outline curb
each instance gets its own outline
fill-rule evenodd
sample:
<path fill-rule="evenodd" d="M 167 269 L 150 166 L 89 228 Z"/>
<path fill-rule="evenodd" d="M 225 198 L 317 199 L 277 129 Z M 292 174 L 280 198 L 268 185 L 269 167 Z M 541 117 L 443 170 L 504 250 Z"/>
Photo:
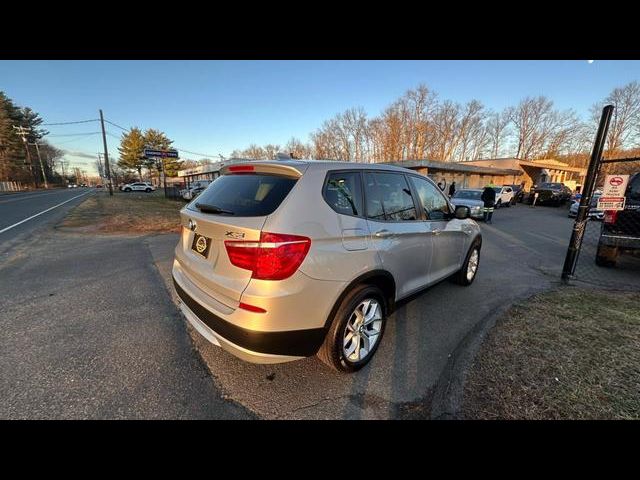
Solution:
<path fill-rule="evenodd" d="M 460 420 L 464 418 L 460 412 L 463 400 L 464 383 L 468 372 L 489 331 L 494 327 L 498 319 L 516 303 L 526 300 L 537 294 L 555 289 L 558 285 L 552 284 L 530 290 L 526 293 L 512 299 L 507 303 L 496 308 L 484 316 L 465 336 L 452 353 L 448 362 L 436 383 L 436 387 L 431 404 L 431 420 Z"/>

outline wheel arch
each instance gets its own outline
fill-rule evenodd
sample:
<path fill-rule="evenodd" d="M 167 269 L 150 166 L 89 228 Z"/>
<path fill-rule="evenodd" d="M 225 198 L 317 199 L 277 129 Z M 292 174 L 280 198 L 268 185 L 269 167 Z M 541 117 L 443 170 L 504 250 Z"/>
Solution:
<path fill-rule="evenodd" d="M 372 285 L 377 287 L 384 293 L 385 313 L 387 316 L 395 310 L 396 284 L 392 274 L 385 270 L 377 269 L 363 274 L 357 277 L 348 284 L 342 291 L 335 302 L 325 322 L 325 329 L 328 329 L 345 297 L 355 288 L 361 285 Z"/>

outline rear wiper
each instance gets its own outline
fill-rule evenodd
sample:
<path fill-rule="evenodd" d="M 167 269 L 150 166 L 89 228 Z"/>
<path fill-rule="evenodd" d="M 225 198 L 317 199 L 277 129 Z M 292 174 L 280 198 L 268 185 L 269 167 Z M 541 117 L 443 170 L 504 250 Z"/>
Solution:
<path fill-rule="evenodd" d="M 206 213 L 220 213 L 225 214 L 234 215 L 234 212 L 220 208 L 214 205 L 205 204 L 201 203 L 196 203 L 195 205 L 201 212 Z"/>

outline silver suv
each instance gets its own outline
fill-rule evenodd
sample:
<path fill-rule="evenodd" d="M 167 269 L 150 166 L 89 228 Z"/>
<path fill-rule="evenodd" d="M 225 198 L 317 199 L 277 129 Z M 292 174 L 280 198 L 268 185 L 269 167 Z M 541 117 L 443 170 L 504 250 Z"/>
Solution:
<path fill-rule="evenodd" d="M 386 321 L 397 301 L 450 276 L 463 285 L 471 285 L 478 271 L 481 243 L 480 230 L 466 206 L 454 207 L 431 180 L 408 169 L 374 164 L 293 160 L 254 162 L 224 166 L 220 176 L 201 195 L 180 211 L 182 230 L 173 265 L 173 280 L 185 317 L 204 337 L 240 358 L 254 363 L 279 363 L 316 355 L 335 370 L 351 372 L 360 369 L 372 358 L 382 339 Z"/>

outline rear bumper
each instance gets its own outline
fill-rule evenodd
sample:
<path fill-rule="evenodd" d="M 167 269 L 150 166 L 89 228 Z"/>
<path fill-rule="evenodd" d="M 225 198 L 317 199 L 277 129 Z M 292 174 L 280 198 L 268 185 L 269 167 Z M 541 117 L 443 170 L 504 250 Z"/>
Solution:
<path fill-rule="evenodd" d="M 612 233 L 602 233 L 600 237 L 599 244 L 604 246 L 617 247 L 627 249 L 640 249 L 640 238 L 631 236 L 611 234 Z"/>
<path fill-rule="evenodd" d="M 174 276 L 173 281 L 175 289 L 182 302 L 181 309 L 189 321 L 204 337 L 243 360 L 255 363 L 280 363 L 295 360 L 314 355 L 318 350 L 322 343 L 326 334 L 325 328 L 284 331 L 260 331 L 245 329 L 225 320 L 198 302 L 178 283 Z"/>

